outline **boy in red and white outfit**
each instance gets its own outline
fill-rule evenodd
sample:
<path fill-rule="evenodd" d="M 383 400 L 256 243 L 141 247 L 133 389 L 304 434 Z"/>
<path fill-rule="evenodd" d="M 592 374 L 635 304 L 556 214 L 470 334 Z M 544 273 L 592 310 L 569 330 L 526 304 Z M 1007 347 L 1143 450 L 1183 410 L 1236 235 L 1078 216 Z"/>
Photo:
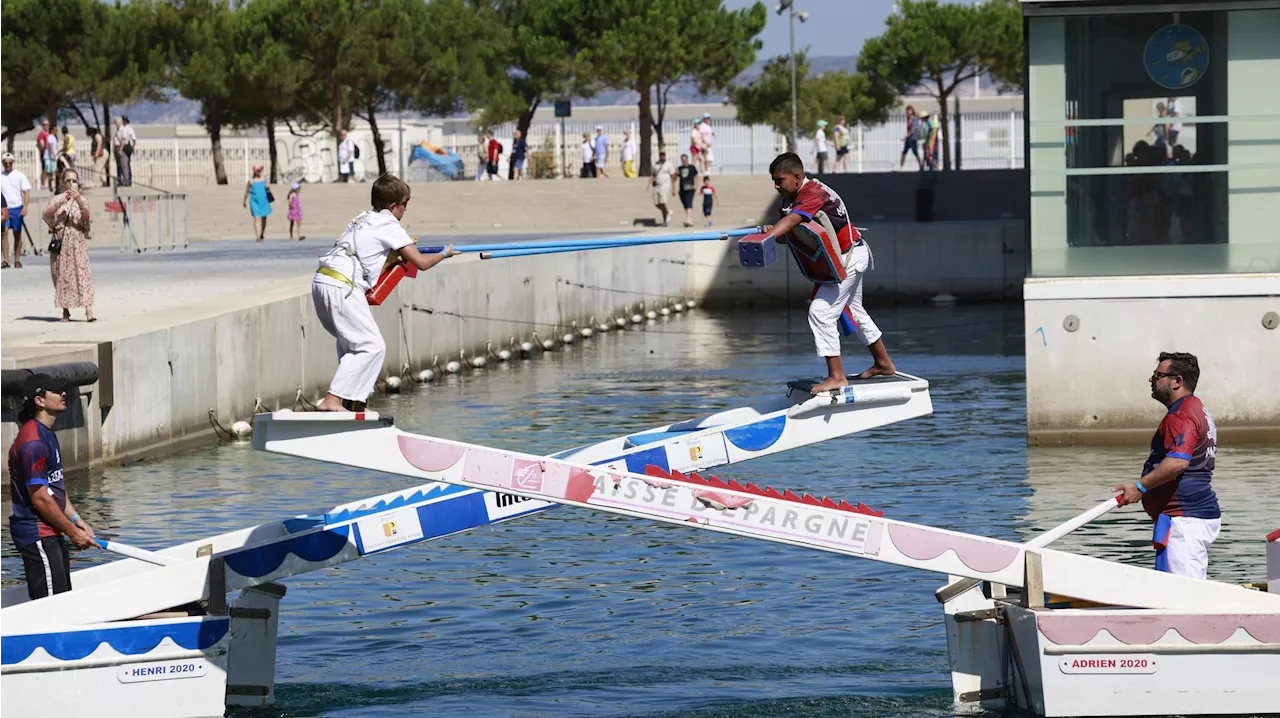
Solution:
<path fill-rule="evenodd" d="M 781 243 L 802 223 L 813 220 L 819 212 L 823 213 L 835 231 L 846 278 L 839 283 L 820 284 L 809 306 L 809 321 L 819 356 L 825 358 L 828 376 L 810 390 L 815 393 L 847 386 L 848 382 L 841 362 L 839 320 L 846 307 L 850 309 L 861 339 L 869 348 L 874 364 L 858 375 L 856 379 L 867 379 L 876 376 L 891 376 L 897 372 L 884 346 L 880 331 L 864 308 L 862 300 L 862 280 L 872 261 L 869 247 L 851 223 L 843 200 L 831 189 L 820 181 L 805 176 L 802 160 L 794 153 L 783 153 L 770 164 L 770 172 L 776 189 L 783 198 L 782 217 L 778 223 L 765 229 Z"/>

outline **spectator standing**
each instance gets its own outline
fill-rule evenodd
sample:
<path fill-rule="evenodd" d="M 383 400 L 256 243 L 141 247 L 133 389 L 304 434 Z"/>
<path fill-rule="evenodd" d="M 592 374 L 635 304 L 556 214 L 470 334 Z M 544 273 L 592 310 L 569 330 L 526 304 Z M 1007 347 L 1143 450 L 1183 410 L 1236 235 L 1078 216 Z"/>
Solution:
<path fill-rule="evenodd" d="M 48 169 L 45 162 L 48 146 L 51 141 L 56 143 L 56 137 L 49 132 L 50 124 L 48 119 L 41 121 L 41 128 L 37 136 L 37 156 L 40 170 L 39 185 L 41 189 L 48 189 L 52 191 L 53 183 L 52 170 Z"/>
<path fill-rule="evenodd" d="M 76 167 L 76 162 L 77 146 L 75 137 L 71 133 L 68 126 L 62 126 L 62 141 L 61 152 L 68 157 L 70 168 Z"/>
<path fill-rule="evenodd" d="M 42 176 L 47 177 L 47 188 L 51 191 L 57 191 L 57 169 L 60 144 L 55 133 L 50 133 L 46 141 L 41 159 L 42 171 Z"/>
<path fill-rule="evenodd" d="M 826 173 L 826 168 L 829 156 L 829 151 L 825 129 L 829 123 L 825 120 L 817 120 L 817 129 L 814 136 L 814 144 L 817 174 L 822 174 Z"/>
<path fill-rule="evenodd" d="M 249 208 L 251 215 L 253 231 L 256 236 L 256 242 L 264 241 L 267 219 L 272 211 L 271 204 L 272 198 L 263 177 L 263 164 L 254 164 L 252 170 L 253 174 L 246 186 L 243 205 Z"/>
<path fill-rule="evenodd" d="M 688 154 L 682 154 L 680 166 L 677 171 L 679 178 L 679 195 L 685 211 L 684 227 L 693 227 L 692 209 L 695 192 L 697 188 L 697 179 L 699 172 L 696 166 L 690 163 Z"/>
<path fill-rule="evenodd" d="M 900 158 L 899 171 L 903 168 L 908 151 L 915 157 L 919 169 L 923 170 L 923 164 L 919 150 L 919 144 L 921 140 L 918 133 L 922 123 L 913 106 L 909 105 L 906 108 L 906 134 L 903 139 L 903 147 Z"/>
<path fill-rule="evenodd" d="M 486 134 L 486 168 L 490 181 L 497 181 L 502 179 L 499 173 L 500 160 L 503 149 L 502 145 L 496 138 L 493 131 L 489 130 Z"/>
<path fill-rule="evenodd" d="M 482 181 L 487 177 L 488 165 L 488 143 L 486 137 L 478 134 L 476 150 L 478 167 L 475 181 Z"/>
<path fill-rule="evenodd" d="M 137 143 L 136 133 L 132 127 L 128 116 L 122 116 L 118 135 L 120 142 L 120 156 L 118 160 L 118 168 L 119 184 L 126 186 L 132 186 L 132 176 L 131 159 Z"/>
<path fill-rule="evenodd" d="M 516 129 L 514 133 L 513 144 L 511 156 L 511 178 L 518 180 L 524 179 L 525 167 L 527 159 L 528 145 L 520 130 Z"/>
<path fill-rule="evenodd" d="M 624 140 L 621 152 L 622 171 L 625 178 L 634 178 L 638 176 L 635 164 L 638 149 L 637 144 L 632 135 L 630 129 L 624 130 Z"/>
<path fill-rule="evenodd" d="M 649 186 L 655 206 L 659 209 L 662 215 L 662 223 L 664 227 L 668 226 L 670 212 L 668 207 L 673 181 L 676 175 L 675 169 L 667 158 L 665 151 L 660 151 L 657 162 L 653 166 L 649 180 Z"/>
<path fill-rule="evenodd" d="M 10 267 L 9 243 L 8 239 L 11 232 L 13 237 L 13 266 L 21 269 L 23 265 L 20 260 L 22 253 L 22 236 L 25 216 L 29 205 L 29 195 L 32 187 L 28 179 L 21 171 L 14 169 L 15 157 L 6 151 L 0 159 L 0 192 L 3 196 L 7 211 L 7 218 L 0 229 L 0 245 L 3 251 L 3 268 Z"/>
<path fill-rule="evenodd" d="M 603 130 L 603 127 L 598 125 L 595 129 L 596 133 L 594 141 L 594 163 L 597 177 L 609 178 L 605 169 L 607 161 L 608 151 L 608 139 Z"/>
<path fill-rule="evenodd" d="M 87 252 L 87 244 L 91 231 L 91 214 L 88 202 L 81 192 L 78 174 L 72 169 L 66 173 L 63 182 L 67 189 L 53 198 L 44 213 L 43 219 L 54 239 L 50 246 L 50 264 L 55 293 L 55 305 L 62 308 L 62 322 L 70 321 L 70 308 L 84 307 L 88 323 L 96 321 L 92 308 L 94 300 L 94 289 Z"/>
<path fill-rule="evenodd" d="M 706 227 L 712 226 L 712 211 L 717 198 L 715 190 L 711 182 L 710 176 L 705 176 L 703 182 L 702 194 L 703 204 L 703 212 Z"/>
<path fill-rule="evenodd" d="M 355 144 L 349 137 L 346 130 L 340 130 L 339 134 L 338 153 L 338 169 L 340 181 L 344 183 L 351 182 L 354 174 L 354 161 L 358 156 Z"/>
<path fill-rule="evenodd" d="M 580 173 L 580 178 L 594 178 L 596 175 L 596 170 L 594 149 L 594 145 L 588 132 L 583 132 L 583 141 L 581 146 L 582 158 L 582 165 Z"/>
<path fill-rule="evenodd" d="M 294 238 L 293 237 L 295 226 L 298 234 L 298 241 L 302 241 L 306 239 L 302 228 L 303 214 L 300 196 L 301 183 L 295 182 L 291 186 L 288 196 L 288 213 L 287 217 L 290 224 L 290 239 Z"/>
<path fill-rule="evenodd" d="M 691 155 L 695 163 L 700 163 L 704 145 L 701 130 L 701 120 L 695 119 L 691 128 L 690 135 L 690 148 L 689 155 Z"/>
<path fill-rule="evenodd" d="M 1182 123 L 1180 120 L 1181 114 L 1179 110 L 1177 98 L 1173 97 L 1168 97 L 1166 104 L 1166 115 L 1170 118 L 1170 122 L 1168 132 L 1168 143 L 1171 148 L 1177 146 L 1179 137 L 1182 127 Z"/>
<path fill-rule="evenodd" d="M 936 170 L 938 160 L 937 153 L 939 134 L 938 127 L 931 115 L 928 111 L 923 111 L 919 115 L 916 134 L 917 138 L 923 137 L 923 147 L 924 161 L 922 169 L 927 169 L 931 172 Z"/>
<path fill-rule="evenodd" d="M 850 138 L 849 129 L 844 115 L 837 115 L 836 124 L 833 128 L 833 139 L 836 149 L 836 156 L 834 167 L 834 172 L 850 172 Z"/>
<path fill-rule="evenodd" d="M 89 128 L 89 133 L 91 141 L 91 155 L 93 163 L 94 175 L 92 183 L 104 187 L 109 186 L 109 178 L 107 172 L 107 164 L 108 158 L 102 132 L 96 128 Z"/>
<path fill-rule="evenodd" d="M 711 113 L 705 112 L 698 126 L 698 130 L 701 142 L 700 165 L 700 169 L 704 177 L 709 176 L 714 159 L 713 147 L 714 141 L 714 130 L 711 124 Z"/>

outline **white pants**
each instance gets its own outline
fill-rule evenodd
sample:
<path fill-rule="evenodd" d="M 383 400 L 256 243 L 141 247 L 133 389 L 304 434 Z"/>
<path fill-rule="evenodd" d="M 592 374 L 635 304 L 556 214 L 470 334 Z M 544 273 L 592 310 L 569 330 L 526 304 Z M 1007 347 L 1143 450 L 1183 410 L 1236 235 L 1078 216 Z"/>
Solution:
<path fill-rule="evenodd" d="M 1206 579 L 1209 546 L 1217 539 L 1220 529 L 1220 519 L 1206 519 L 1187 517 L 1172 517 L 1166 549 L 1166 559 L 1170 573 L 1182 576 L 1201 579 Z"/>
<path fill-rule="evenodd" d="M 313 281 L 312 288 L 313 301 L 319 320 L 326 330 L 337 339 L 338 367 L 329 389 L 330 393 L 343 399 L 364 402 L 373 392 L 383 366 L 386 353 L 386 346 L 363 292 L 359 290 Z"/>
<path fill-rule="evenodd" d="M 809 323 L 814 337 L 818 355 L 825 358 L 840 356 L 840 338 L 838 321 L 846 306 L 850 308 L 858 327 L 858 333 L 862 341 L 869 346 L 881 338 L 881 332 L 863 306 L 863 275 L 868 269 L 870 261 L 870 249 L 865 241 L 852 248 L 844 257 L 847 278 L 839 284 L 825 284 L 820 286 L 810 304 L 809 313 Z"/>

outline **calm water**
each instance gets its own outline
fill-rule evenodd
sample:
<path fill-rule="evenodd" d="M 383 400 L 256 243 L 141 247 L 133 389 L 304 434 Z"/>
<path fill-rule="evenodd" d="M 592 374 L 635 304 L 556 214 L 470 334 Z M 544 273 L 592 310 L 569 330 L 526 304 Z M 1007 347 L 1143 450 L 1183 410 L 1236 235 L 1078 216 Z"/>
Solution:
<path fill-rule="evenodd" d="M 938 716 L 951 714 L 945 638 L 933 592 L 945 578 L 850 558 L 568 508 L 293 578 L 281 610 L 277 708 L 250 716 L 400 716 L 470 711 L 480 715 L 845 716 Z M 1019 541 L 1095 504 L 1117 480 L 1131 480 L 1142 465 L 1142 449 L 1028 450 L 1025 446 L 1021 309 L 952 307 L 877 311 L 898 367 L 932 380 L 934 416 L 725 469 L 722 475 L 864 502 L 896 518 Z M 785 380 L 819 372 L 801 316 L 758 314 L 736 318 L 696 314 L 657 323 L 645 330 L 606 334 L 584 345 L 388 399 L 375 406 L 409 430 L 543 453 L 781 394 Z M 158 547 L 403 487 L 409 481 L 254 452 L 236 444 L 108 471 L 69 486 L 80 509 L 102 532 L 144 547 Z M 1214 578 L 1236 581 L 1264 576 L 1263 537 L 1280 511 L 1272 477 L 1280 447 L 1223 447 L 1215 480 L 1227 517 L 1209 569 Z M 1138 510 L 1125 510 L 1060 542 L 1070 550 L 1141 563 L 1150 561 L 1148 521 Z M 6 584 L 22 576 L 5 533 L 3 575 Z M 866 355 L 851 345 L 851 370 L 861 369 Z M 84 552 L 82 565 L 105 558 L 101 552 Z"/>

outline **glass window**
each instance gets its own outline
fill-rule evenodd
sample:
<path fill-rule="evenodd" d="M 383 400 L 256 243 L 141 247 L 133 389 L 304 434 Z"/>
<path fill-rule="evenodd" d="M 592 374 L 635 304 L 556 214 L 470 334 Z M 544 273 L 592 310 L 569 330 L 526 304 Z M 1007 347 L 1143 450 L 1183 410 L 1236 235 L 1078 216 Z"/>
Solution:
<path fill-rule="evenodd" d="M 1280 94 L 1268 89 L 1280 74 L 1280 9 L 1028 18 L 1028 100 L 1031 128 L 1032 274 L 1038 276 L 1063 276 L 1280 271 L 1280 242 L 1274 229 L 1280 225 Z"/>

